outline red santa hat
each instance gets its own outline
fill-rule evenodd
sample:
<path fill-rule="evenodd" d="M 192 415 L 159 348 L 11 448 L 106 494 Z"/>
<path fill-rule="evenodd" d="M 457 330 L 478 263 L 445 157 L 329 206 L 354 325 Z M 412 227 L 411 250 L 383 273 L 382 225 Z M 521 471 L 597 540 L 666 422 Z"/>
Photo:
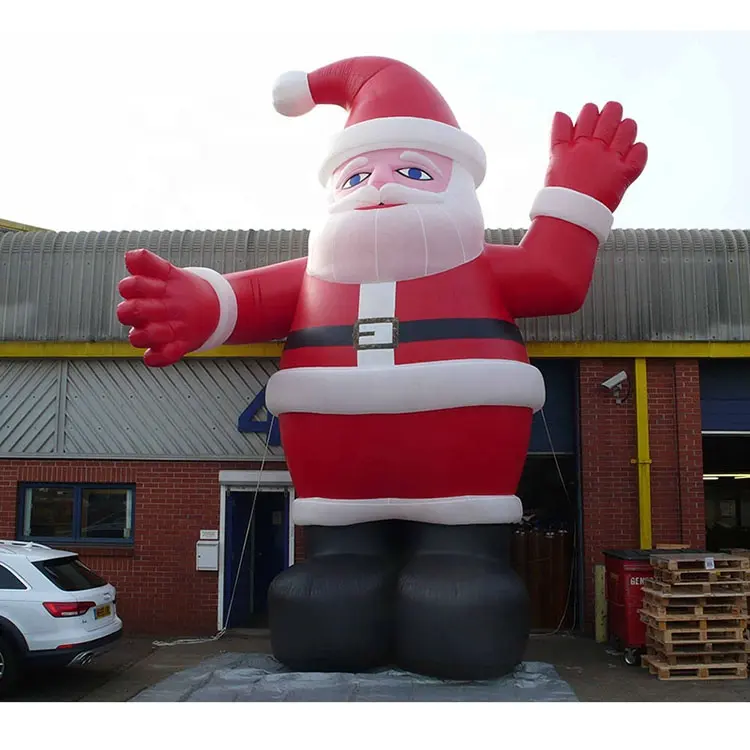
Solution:
<path fill-rule="evenodd" d="M 357 57 L 339 61 L 310 73 L 290 72 L 283 74 L 274 84 L 273 97 L 275 109 L 283 115 L 293 117 L 305 114 L 320 104 L 338 105 L 350 112 L 345 129 L 335 137 L 319 174 L 321 182 L 325 185 L 334 171 L 345 162 L 368 151 L 394 148 L 421 149 L 434 152 L 457 161 L 471 174 L 477 188 L 485 178 L 486 156 L 481 145 L 460 128 L 451 110 L 441 95 L 427 79 L 414 69 L 398 61 L 380 57 Z"/>

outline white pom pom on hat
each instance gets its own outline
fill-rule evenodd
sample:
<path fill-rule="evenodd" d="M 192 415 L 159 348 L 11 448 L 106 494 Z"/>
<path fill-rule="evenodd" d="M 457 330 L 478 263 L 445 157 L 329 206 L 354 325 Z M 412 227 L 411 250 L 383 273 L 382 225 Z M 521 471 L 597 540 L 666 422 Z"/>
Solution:
<path fill-rule="evenodd" d="M 315 106 L 315 102 L 312 97 L 307 74 L 300 71 L 291 71 L 281 75 L 276 81 L 273 88 L 273 102 L 275 110 L 285 116 L 294 117 L 303 115 L 311 111 Z"/>
<path fill-rule="evenodd" d="M 282 115 L 294 117 L 308 113 L 318 104 L 338 105 L 350 112 L 345 129 L 335 137 L 318 177 L 325 186 L 334 171 L 346 161 L 369 151 L 394 148 L 417 149 L 434 152 L 459 162 L 470 172 L 477 187 L 483 182 L 486 169 L 486 155 L 480 144 L 459 128 L 457 121 L 446 101 L 428 80 L 413 68 L 398 61 L 380 57 L 358 57 L 339 61 L 307 74 L 297 71 L 288 72 L 278 78 L 273 88 L 273 106 Z"/>

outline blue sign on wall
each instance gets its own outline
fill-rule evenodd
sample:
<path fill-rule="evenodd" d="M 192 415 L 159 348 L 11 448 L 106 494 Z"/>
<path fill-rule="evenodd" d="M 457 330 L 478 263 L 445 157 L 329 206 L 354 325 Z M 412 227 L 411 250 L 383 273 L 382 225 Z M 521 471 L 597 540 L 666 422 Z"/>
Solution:
<path fill-rule="evenodd" d="M 240 415 L 238 421 L 238 430 L 243 433 L 257 433 L 268 436 L 270 428 L 270 436 L 268 440 L 268 446 L 279 447 L 281 443 L 279 425 L 278 419 L 275 418 L 265 404 L 265 388 L 259 392 L 248 406 Z M 256 415 L 263 410 L 266 412 L 266 419 L 255 419 Z"/>

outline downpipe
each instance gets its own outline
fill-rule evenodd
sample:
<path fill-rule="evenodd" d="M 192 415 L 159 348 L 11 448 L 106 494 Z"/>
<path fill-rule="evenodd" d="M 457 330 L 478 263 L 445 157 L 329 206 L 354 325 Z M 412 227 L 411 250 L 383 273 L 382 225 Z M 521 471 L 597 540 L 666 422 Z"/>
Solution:
<path fill-rule="evenodd" d="M 639 526 L 639 539 L 641 549 L 652 549 L 652 543 L 651 460 L 650 454 L 647 367 L 646 358 L 637 358 L 634 363 L 635 375 L 637 458 L 630 461 L 638 467 Z"/>

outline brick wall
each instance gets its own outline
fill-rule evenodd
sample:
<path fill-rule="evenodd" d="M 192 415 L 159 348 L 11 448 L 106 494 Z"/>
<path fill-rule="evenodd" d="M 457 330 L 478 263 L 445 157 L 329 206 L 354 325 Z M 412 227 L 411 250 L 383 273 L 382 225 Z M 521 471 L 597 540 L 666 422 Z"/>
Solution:
<path fill-rule="evenodd" d="M 623 548 L 638 547 L 638 498 L 637 469 L 629 461 L 635 457 L 636 434 L 634 401 L 632 395 L 623 405 L 617 405 L 612 395 L 599 386 L 602 382 L 621 370 L 627 371 L 631 385 L 633 381 L 632 361 L 583 359 L 580 364 L 581 486 L 583 517 L 585 624 L 593 622 L 593 567 L 603 560 L 601 551 L 608 548 Z"/>
<path fill-rule="evenodd" d="M 134 548 L 76 548 L 85 562 L 106 577 L 118 590 L 118 607 L 129 632 L 164 636 L 213 634 L 216 630 L 218 599 L 218 573 L 195 571 L 195 545 L 201 529 L 218 529 L 220 508 L 219 470 L 259 468 L 251 463 L 100 461 L 0 460 L 0 538 L 16 538 L 18 485 L 22 482 L 127 483 L 136 485 L 134 537 Z M 285 469 L 284 465 L 266 464 L 267 469 Z"/>
<path fill-rule="evenodd" d="M 666 360 L 655 360 L 648 363 L 647 375 L 648 380 L 649 432 L 652 464 L 651 469 L 652 534 L 654 545 L 662 543 L 673 544 L 681 542 L 681 509 L 678 443 L 677 397 L 673 363 Z"/>
<path fill-rule="evenodd" d="M 653 360 L 648 363 L 648 381 L 652 470 L 653 544 L 681 543 L 697 547 L 705 546 L 705 510 L 703 488 L 703 463 L 701 429 L 700 388 L 697 360 Z"/>
<path fill-rule="evenodd" d="M 583 500 L 586 622 L 590 625 L 593 619 L 593 567 L 603 561 L 602 550 L 609 548 L 639 548 L 638 469 L 632 461 L 637 455 L 635 405 L 634 393 L 621 405 L 616 404 L 612 395 L 600 387 L 601 382 L 621 370 L 628 372 L 631 386 L 634 382 L 633 360 L 590 360 L 580 362 L 580 398 L 582 485 Z M 697 360 L 649 360 L 647 366 L 652 498 L 652 540 L 654 545 L 683 543 L 693 546 L 704 546 L 705 542 L 699 383 Z"/>
<path fill-rule="evenodd" d="M 699 363 L 695 360 L 677 360 L 674 371 L 676 394 L 676 409 L 678 433 L 678 454 L 679 490 L 681 501 L 681 542 L 700 548 L 705 545 L 705 506 L 703 476 L 703 454 L 702 449 Z"/>

